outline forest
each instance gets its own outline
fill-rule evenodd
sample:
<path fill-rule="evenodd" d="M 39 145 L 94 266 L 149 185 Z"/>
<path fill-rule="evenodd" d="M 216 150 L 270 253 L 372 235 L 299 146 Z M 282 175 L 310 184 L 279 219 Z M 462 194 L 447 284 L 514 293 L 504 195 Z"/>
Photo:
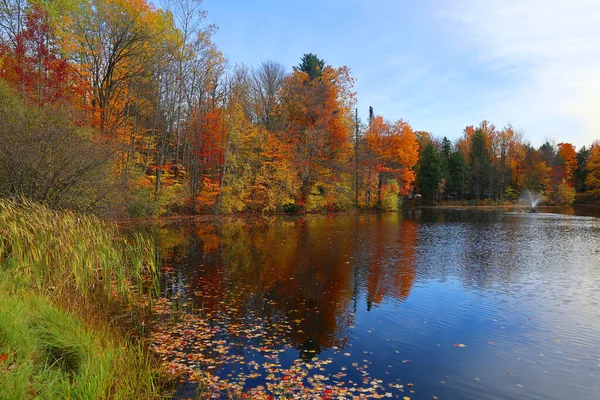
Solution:
<path fill-rule="evenodd" d="M 315 54 L 299 54 L 297 66 L 285 66 L 269 59 L 256 66 L 230 65 L 214 41 L 216 27 L 207 23 L 207 13 L 200 0 L 170 0 L 158 7 L 147 0 L 0 0 L 0 197 L 24 197 L 55 209 L 70 209 L 115 217 L 143 217 L 180 214 L 370 209 L 397 210 L 407 198 L 425 204 L 463 202 L 494 205 L 515 201 L 527 190 L 542 194 L 546 204 L 596 203 L 600 201 L 600 141 L 577 149 L 571 143 L 547 141 L 537 148 L 526 140 L 520 129 L 507 125 L 499 127 L 487 121 L 467 126 L 455 142 L 413 129 L 406 120 L 390 120 L 370 108 L 368 120 L 359 121 L 354 79 L 348 66 L 332 66 Z"/>

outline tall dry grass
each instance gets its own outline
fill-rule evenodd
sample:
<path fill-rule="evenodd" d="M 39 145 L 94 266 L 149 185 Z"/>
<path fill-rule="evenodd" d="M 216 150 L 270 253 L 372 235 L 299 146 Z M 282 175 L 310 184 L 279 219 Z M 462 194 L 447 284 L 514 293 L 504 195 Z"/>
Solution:
<path fill-rule="evenodd" d="M 144 282 L 155 282 L 147 276 L 152 277 L 156 272 L 154 246 L 151 240 L 139 234 L 122 235 L 115 224 L 103 221 L 94 216 L 65 211 L 52 211 L 41 205 L 25 200 L 15 200 L 0 199 L 0 263 L 3 269 L 11 271 L 15 276 L 15 282 L 26 282 L 34 287 L 39 293 L 59 299 L 73 297 L 84 301 L 98 296 L 107 297 L 131 298 L 134 294 L 157 288 L 144 285 Z"/>

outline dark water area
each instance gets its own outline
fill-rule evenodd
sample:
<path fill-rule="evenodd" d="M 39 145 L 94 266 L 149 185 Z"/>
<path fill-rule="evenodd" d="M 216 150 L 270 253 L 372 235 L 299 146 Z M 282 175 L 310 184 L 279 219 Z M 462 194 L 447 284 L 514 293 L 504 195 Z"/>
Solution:
<path fill-rule="evenodd" d="M 327 396 L 331 387 L 347 387 L 347 394 L 418 399 L 600 399 L 600 211 L 594 208 L 559 210 L 542 208 L 538 215 L 519 212 L 426 209 L 378 215 L 313 215 L 290 219 L 275 217 L 194 222 L 163 223 L 147 228 L 156 236 L 162 265 L 161 280 L 163 296 L 198 318 L 180 326 L 167 320 L 159 336 L 163 342 L 176 338 L 168 360 L 223 380 L 236 380 L 245 391 L 258 387 L 267 389 L 274 382 L 298 378 L 302 385 L 314 386 Z M 175 398 L 192 397 L 198 389 L 197 382 L 184 382 L 172 393 Z M 231 393 L 225 390 L 214 395 L 226 398 Z M 296 396 L 311 398 L 307 391 Z"/>

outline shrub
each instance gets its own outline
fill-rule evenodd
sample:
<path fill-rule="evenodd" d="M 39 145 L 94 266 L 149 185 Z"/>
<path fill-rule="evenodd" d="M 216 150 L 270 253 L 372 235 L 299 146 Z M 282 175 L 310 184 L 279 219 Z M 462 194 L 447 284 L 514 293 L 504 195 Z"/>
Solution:
<path fill-rule="evenodd" d="M 562 183 L 556 187 L 552 195 L 552 200 L 553 204 L 561 206 L 568 206 L 572 205 L 575 199 L 575 189 L 569 186 L 563 178 Z"/>
<path fill-rule="evenodd" d="M 399 187 L 398 183 L 394 180 L 392 180 L 386 185 L 382 188 L 382 194 L 381 209 L 388 211 L 397 211 L 401 206 L 401 199 L 399 195 Z"/>
<path fill-rule="evenodd" d="M 120 189 L 110 178 L 113 174 L 110 169 L 114 153 L 110 146 L 93 138 L 90 130 L 82 128 L 74 124 L 69 109 L 56 106 L 38 107 L 24 105 L 0 79 L 0 151 L 0 196 L 25 196 L 31 200 L 43 203 L 52 208 L 68 208 L 83 211 L 102 212 L 109 208 L 112 195 Z"/>
<path fill-rule="evenodd" d="M 283 205 L 282 204 L 281 211 L 282 211 L 286 213 L 293 214 L 300 212 L 302 209 L 303 208 L 299 205 L 295 203 L 287 203 Z"/>

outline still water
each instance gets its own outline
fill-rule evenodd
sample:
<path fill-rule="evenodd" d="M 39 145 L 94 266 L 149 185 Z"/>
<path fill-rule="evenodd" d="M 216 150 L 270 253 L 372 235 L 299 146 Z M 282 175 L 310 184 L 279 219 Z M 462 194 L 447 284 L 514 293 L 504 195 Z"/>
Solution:
<path fill-rule="evenodd" d="M 278 217 L 166 223 L 148 228 L 156 236 L 162 264 L 162 294 L 169 301 L 154 334 L 155 346 L 172 369 L 193 371 L 214 383 L 206 392 L 225 399 L 242 390 L 252 396 L 281 396 L 281 387 L 292 388 L 297 398 L 326 398 L 331 395 L 425 399 L 600 399 L 600 220 L 589 210 L 567 214 L 423 209 L 400 214 L 312 216 L 290 219 Z M 191 397 L 206 386 L 186 377 L 173 393 L 174 398 Z M 167 315 L 175 308 L 186 310 L 191 317 L 177 320 Z M 225 380 L 238 386 L 226 387 Z"/>

